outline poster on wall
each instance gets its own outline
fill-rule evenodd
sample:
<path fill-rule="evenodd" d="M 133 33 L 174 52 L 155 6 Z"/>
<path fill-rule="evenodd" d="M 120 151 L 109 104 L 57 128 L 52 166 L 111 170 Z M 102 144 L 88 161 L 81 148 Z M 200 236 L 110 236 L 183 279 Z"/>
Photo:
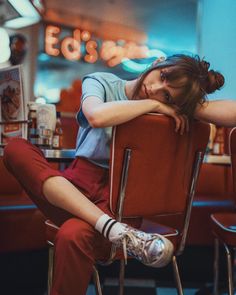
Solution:
<path fill-rule="evenodd" d="M 7 144 L 11 140 L 16 137 L 21 138 L 27 138 L 27 120 L 26 107 L 24 99 L 23 91 L 22 78 L 22 69 L 20 65 L 16 65 L 18 66 L 14 66 L 0 69 L 0 145 L 3 146 Z"/>

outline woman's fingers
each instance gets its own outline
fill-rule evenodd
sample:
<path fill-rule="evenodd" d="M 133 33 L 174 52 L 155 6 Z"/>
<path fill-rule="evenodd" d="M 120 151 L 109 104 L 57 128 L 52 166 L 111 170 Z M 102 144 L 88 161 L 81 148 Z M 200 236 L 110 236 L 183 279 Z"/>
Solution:
<path fill-rule="evenodd" d="M 183 115 L 183 116 L 185 120 L 185 124 L 186 128 L 185 129 L 187 133 L 189 130 L 189 121 L 187 116 L 185 115 Z"/>
<path fill-rule="evenodd" d="M 175 132 L 178 132 L 180 130 L 181 122 L 180 118 L 178 116 L 174 116 L 175 124 Z"/>
<path fill-rule="evenodd" d="M 182 135 L 186 132 L 190 131 L 189 130 L 189 124 L 187 116 L 183 115 L 176 115 L 174 116 L 175 122 L 175 126 L 176 124 L 175 131 L 180 133 Z"/>
<path fill-rule="evenodd" d="M 175 131 L 180 133 L 181 135 L 188 131 L 189 130 L 189 126 L 188 117 L 185 115 L 180 115 L 178 112 L 179 110 L 177 106 L 171 105 L 172 106 L 159 102 L 159 104 L 157 112 L 167 115 L 171 117 L 175 120 Z"/>

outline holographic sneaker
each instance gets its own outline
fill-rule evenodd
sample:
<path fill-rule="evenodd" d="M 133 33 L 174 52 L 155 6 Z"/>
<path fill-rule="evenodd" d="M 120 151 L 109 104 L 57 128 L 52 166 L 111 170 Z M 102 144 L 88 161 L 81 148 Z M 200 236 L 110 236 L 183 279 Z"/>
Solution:
<path fill-rule="evenodd" d="M 157 268 L 162 267 L 166 265 L 171 261 L 173 254 L 174 248 L 172 243 L 168 239 L 161 235 L 157 234 L 147 233 L 143 232 L 124 224 L 125 230 L 116 238 L 112 238 L 111 241 L 117 247 L 123 247 L 124 256 L 127 261 L 127 254 L 130 256 L 135 258 L 145 265 Z"/>

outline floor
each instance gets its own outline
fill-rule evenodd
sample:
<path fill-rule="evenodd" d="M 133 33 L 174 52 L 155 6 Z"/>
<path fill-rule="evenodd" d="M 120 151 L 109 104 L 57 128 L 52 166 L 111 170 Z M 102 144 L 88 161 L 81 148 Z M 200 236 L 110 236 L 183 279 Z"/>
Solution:
<path fill-rule="evenodd" d="M 131 283 L 128 279 L 128 286 L 125 286 L 124 291 L 124 295 L 177 295 L 176 289 L 171 287 L 166 287 L 156 286 L 150 286 L 148 281 L 148 285 L 143 286 L 139 283 L 132 281 Z M 39 289 L 35 288 L 22 288 L 18 289 L 17 288 L 9 290 L 3 288 L 0 293 L 2 295 L 48 295 L 46 290 Z M 211 295 L 213 294 L 211 285 L 207 286 L 204 286 L 200 289 L 193 287 L 184 288 L 184 295 Z M 113 285 L 103 285 L 103 295 L 114 295 L 118 294 L 118 287 Z M 86 295 L 96 295 L 96 293 L 94 285 L 90 284 L 87 291 Z M 219 295 L 226 295 L 229 293 L 224 289 L 219 292 Z M 133 282 L 137 285 L 132 286 Z"/>
<path fill-rule="evenodd" d="M 158 287 L 155 281 L 156 280 L 147 280 L 127 279 L 125 283 L 124 294 L 131 295 L 176 295 L 177 293 L 175 288 L 167 287 Z M 111 279 L 106 279 L 103 286 L 103 295 L 105 295 L 118 294 L 118 287 L 117 282 Z M 185 295 L 195 295 L 198 290 L 199 289 L 191 288 L 185 288 L 184 291 Z M 86 295 L 96 295 L 95 289 L 93 285 L 90 285 Z"/>
<path fill-rule="evenodd" d="M 8 253 L 0 254 L 0 295 L 47 295 L 47 274 L 48 256 L 47 249 L 41 251 L 21 253 Z M 195 247 L 193 248 L 187 248 L 179 260 L 179 267 L 183 284 L 185 295 L 212 295 L 212 271 L 213 251 L 212 247 L 204 248 Z M 125 295 L 172 295 L 177 294 L 174 281 L 172 269 L 171 265 L 161 269 L 155 269 L 147 267 L 134 260 L 130 260 L 126 268 Z M 115 263 L 106 267 L 99 267 L 99 271 L 103 287 L 103 295 L 114 295 L 118 294 L 118 284 L 116 280 L 119 268 L 119 263 Z M 220 295 L 228 293 L 225 291 L 226 283 L 226 274 L 221 271 L 220 280 L 222 285 Z M 95 295 L 95 287 L 91 284 L 88 289 L 87 295 Z M 223 271 L 226 267 L 221 263 Z M 223 260 L 224 255 L 221 255 Z"/>

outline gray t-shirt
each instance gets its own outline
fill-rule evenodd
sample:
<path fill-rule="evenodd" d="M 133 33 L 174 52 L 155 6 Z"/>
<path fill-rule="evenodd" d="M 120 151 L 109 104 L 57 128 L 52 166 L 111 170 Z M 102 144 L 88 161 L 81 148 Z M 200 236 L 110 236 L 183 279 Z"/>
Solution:
<path fill-rule="evenodd" d="M 105 168 L 109 168 L 110 144 L 112 131 L 112 127 L 100 128 L 92 128 L 89 124 L 86 118 L 83 113 L 81 108 L 77 115 L 77 119 L 79 123 L 80 127 L 77 138 L 76 151 L 76 155 L 87 159 L 97 165 Z M 113 74 L 109 73 L 98 72 L 98 73 L 91 74 L 84 77 L 82 85 L 82 103 L 87 97 L 91 96 L 95 96 L 101 99 L 102 101 L 107 102 L 124 100 L 128 100 L 128 99 L 125 93 L 125 85 L 126 81 L 121 79 Z"/>

